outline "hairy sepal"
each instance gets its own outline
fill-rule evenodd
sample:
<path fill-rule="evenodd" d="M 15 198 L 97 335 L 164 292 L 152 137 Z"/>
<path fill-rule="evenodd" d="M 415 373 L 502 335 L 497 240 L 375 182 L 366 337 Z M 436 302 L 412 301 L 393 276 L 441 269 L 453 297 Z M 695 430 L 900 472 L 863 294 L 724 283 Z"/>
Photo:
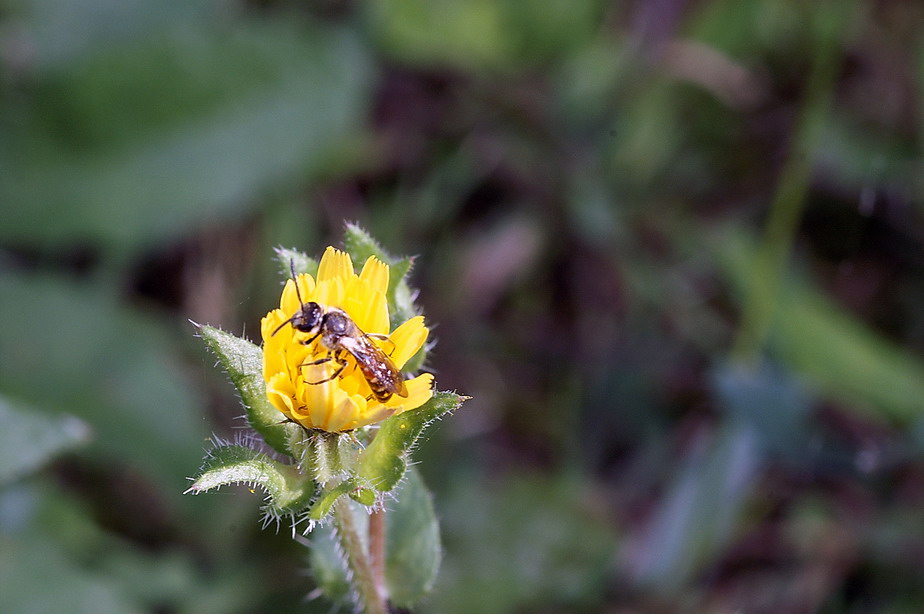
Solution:
<path fill-rule="evenodd" d="M 318 260 L 309 256 L 302 252 L 294 249 L 278 247 L 274 250 L 276 254 L 276 259 L 280 266 L 280 271 L 284 277 L 289 278 L 291 275 L 292 268 L 294 268 L 296 274 L 307 274 L 316 277 L 319 266 Z"/>
<path fill-rule="evenodd" d="M 452 392 L 436 392 L 428 402 L 419 408 L 392 417 L 382 422 L 381 426 L 374 439 L 360 455 L 357 474 L 360 479 L 367 482 L 380 491 L 390 491 L 399 483 L 407 470 L 408 454 L 424 429 L 434 421 L 458 408 L 467 398 Z"/>
<path fill-rule="evenodd" d="M 305 510 L 314 496 L 314 484 L 291 465 L 283 464 L 256 450 L 240 445 L 218 446 L 211 451 L 205 460 L 199 475 L 186 492 L 197 494 L 218 488 L 225 485 L 240 484 L 261 488 L 267 495 L 267 511 L 273 515 L 296 514 Z"/>
<path fill-rule="evenodd" d="M 276 451 L 286 455 L 291 454 L 287 443 L 293 432 L 302 428 L 295 424 L 284 420 L 284 416 L 270 402 L 267 396 L 262 372 L 263 358 L 261 349 L 253 343 L 211 326 L 199 325 L 199 334 L 211 351 L 218 357 L 219 361 L 237 390 L 246 411 L 246 417 L 251 427 L 260 434 L 265 442 Z"/>

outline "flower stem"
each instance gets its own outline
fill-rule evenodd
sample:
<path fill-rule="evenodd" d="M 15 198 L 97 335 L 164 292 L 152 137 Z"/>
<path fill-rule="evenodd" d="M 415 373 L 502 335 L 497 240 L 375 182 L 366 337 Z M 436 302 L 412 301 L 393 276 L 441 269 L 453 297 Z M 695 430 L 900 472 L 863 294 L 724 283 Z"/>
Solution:
<path fill-rule="evenodd" d="M 347 559 L 347 563 L 352 574 L 352 582 L 360 607 L 365 614 L 388 614 L 388 609 L 382 585 L 377 584 L 373 568 L 356 525 L 348 497 L 342 497 L 333 505 L 333 514 L 339 540 Z"/>
<path fill-rule="evenodd" d="M 369 516 L 369 526 L 368 530 L 369 544 L 369 557 L 374 581 L 380 595 L 387 595 L 385 584 L 385 510 L 382 508 L 375 511 Z"/>

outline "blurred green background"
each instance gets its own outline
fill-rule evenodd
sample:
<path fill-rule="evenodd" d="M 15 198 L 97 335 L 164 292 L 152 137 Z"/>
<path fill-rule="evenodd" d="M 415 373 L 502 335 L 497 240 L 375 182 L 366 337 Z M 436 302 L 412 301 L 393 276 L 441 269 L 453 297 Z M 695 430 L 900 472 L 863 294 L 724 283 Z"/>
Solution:
<path fill-rule="evenodd" d="M 258 523 L 260 498 L 242 489 L 195 497 L 182 495 L 214 433 L 230 440 L 242 434 L 241 408 L 186 318 L 254 338 L 281 285 L 271 248 L 281 245 L 316 253 L 340 239 L 344 221 L 358 221 L 395 253 L 419 254 L 413 278 L 438 342 L 430 362 L 440 386 L 473 396 L 457 414 L 434 427 L 415 454 L 442 519 L 445 556 L 438 584 L 419 612 L 552 613 L 914 613 L 924 611 L 924 101 L 924 5 L 916 0 L 651 0 L 646 2 L 482 0 L 0 0 L 0 612 L 199 613 L 330 612 L 329 602 L 305 600 L 313 589 L 304 545 Z"/>

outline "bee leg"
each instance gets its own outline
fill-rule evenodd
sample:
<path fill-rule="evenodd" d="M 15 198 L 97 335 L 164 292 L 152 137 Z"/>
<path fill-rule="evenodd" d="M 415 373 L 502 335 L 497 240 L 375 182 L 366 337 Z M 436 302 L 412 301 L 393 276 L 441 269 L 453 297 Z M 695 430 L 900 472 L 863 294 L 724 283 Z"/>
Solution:
<path fill-rule="evenodd" d="M 309 345 L 316 339 L 321 335 L 321 331 L 320 331 L 308 339 L 300 341 L 299 343 L 303 345 Z"/>
<path fill-rule="evenodd" d="M 349 364 L 345 358 L 335 355 L 334 357 L 328 356 L 322 359 L 315 361 L 304 363 L 299 366 L 308 366 L 322 363 L 333 360 L 340 366 L 328 377 L 317 381 L 311 382 L 305 380 L 305 383 L 312 385 L 322 384 L 336 379 L 344 370 Z"/>
<path fill-rule="evenodd" d="M 329 355 L 327 357 L 313 361 L 302 363 L 299 366 L 299 368 L 306 366 L 311 366 L 321 364 L 328 362 L 333 359 Z M 340 363 L 339 359 L 337 362 Z"/>
<path fill-rule="evenodd" d="M 372 333 L 367 333 L 367 336 L 377 339 L 386 341 L 390 344 L 392 348 L 390 352 L 388 352 L 388 356 L 392 355 L 396 348 L 396 344 L 392 341 L 388 335 Z"/>
<path fill-rule="evenodd" d="M 390 399 L 392 395 L 389 392 L 389 394 L 378 397 L 373 393 L 366 397 L 367 402 L 375 399 L 383 403 Z"/>

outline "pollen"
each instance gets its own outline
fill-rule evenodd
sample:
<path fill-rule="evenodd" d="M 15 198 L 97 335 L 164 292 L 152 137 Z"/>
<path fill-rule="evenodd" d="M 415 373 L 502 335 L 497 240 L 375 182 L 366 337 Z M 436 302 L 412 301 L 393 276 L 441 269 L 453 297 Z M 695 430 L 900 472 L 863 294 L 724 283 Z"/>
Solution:
<path fill-rule="evenodd" d="M 386 360 L 398 373 L 426 342 L 429 333 L 422 316 L 416 316 L 390 331 L 387 295 L 390 268 L 372 255 L 367 259 L 360 273 L 356 274 L 349 254 L 328 246 L 321 259 L 316 279 L 305 273 L 287 281 L 279 301 L 279 308 L 271 310 L 261 321 L 263 344 L 263 372 L 268 399 L 284 416 L 308 428 L 336 432 L 356 429 L 421 406 L 431 398 L 433 377 L 429 372 L 403 380 L 407 395 L 393 394 L 386 400 L 377 399 L 370 384 L 380 386 L 382 377 L 368 378 L 360 361 Z M 306 303 L 316 302 L 326 313 L 332 309 L 344 312 L 359 329 L 338 344 L 320 330 L 305 332 L 288 324 Z"/>

